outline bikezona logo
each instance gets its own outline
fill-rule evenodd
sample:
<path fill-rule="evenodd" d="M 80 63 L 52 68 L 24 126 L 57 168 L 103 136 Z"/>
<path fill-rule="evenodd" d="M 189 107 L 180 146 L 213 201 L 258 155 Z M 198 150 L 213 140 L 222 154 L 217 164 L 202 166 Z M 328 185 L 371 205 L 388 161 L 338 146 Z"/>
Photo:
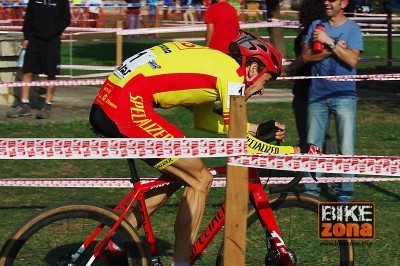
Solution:
<path fill-rule="evenodd" d="M 348 203 L 330 202 L 319 203 L 318 210 L 318 228 L 319 238 L 322 240 L 373 240 L 375 237 L 375 205 L 371 202 L 352 202 Z"/>

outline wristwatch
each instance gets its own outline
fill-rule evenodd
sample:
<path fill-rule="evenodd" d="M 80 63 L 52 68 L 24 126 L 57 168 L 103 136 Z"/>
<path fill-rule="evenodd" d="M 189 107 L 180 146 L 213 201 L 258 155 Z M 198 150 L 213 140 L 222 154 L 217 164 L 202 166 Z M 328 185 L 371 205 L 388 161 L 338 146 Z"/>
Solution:
<path fill-rule="evenodd" d="M 334 50 L 336 46 L 337 42 L 336 41 L 332 42 L 330 45 L 329 43 L 329 48 L 332 50 Z"/>

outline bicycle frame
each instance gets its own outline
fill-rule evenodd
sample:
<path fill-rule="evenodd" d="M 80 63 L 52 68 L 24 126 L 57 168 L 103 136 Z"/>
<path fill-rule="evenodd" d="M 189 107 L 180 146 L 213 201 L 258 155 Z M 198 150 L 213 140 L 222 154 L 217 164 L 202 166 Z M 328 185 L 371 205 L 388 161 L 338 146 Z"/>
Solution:
<path fill-rule="evenodd" d="M 113 211 L 121 212 L 117 221 L 100 244 L 87 265 L 90 265 L 109 241 L 113 234 L 125 217 L 127 213 L 131 210 L 135 202 L 137 202 L 142 219 L 142 225 L 149 248 L 150 255 L 153 262 L 159 262 L 159 254 L 157 249 L 156 242 L 150 219 L 145 203 L 144 193 L 156 188 L 167 186 L 177 182 L 174 178 L 164 175 L 157 180 L 149 182 L 133 182 L 133 188 L 118 204 Z M 290 255 L 281 236 L 281 234 L 270 206 L 268 197 L 263 188 L 257 170 L 253 168 L 249 168 L 249 199 L 250 203 L 256 211 L 260 221 L 266 232 L 268 241 L 276 253 L 279 259 L 279 263 L 286 265 L 293 265 Z M 196 241 L 193 247 L 190 262 L 193 265 L 222 227 L 223 227 L 225 219 L 225 203 L 224 203 Z M 99 225 L 93 233 L 88 238 L 77 252 L 72 256 L 77 258 L 90 243 L 102 230 L 103 226 Z M 209 168 L 210 172 L 214 175 L 221 175 L 226 174 L 226 166 L 221 167 Z"/>

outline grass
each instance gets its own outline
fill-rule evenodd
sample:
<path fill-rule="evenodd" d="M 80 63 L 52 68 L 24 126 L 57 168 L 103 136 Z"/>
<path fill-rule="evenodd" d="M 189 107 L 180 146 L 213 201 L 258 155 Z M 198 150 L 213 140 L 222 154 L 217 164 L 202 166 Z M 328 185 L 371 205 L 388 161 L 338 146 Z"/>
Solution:
<path fill-rule="evenodd" d="M 98 202 L 111 207 L 127 189 L 61 188 L 20 188 L 1 187 L 0 192 L 4 196 L 0 206 L 2 219 L 0 223 L 0 243 L 4 242 L 8 235 L 25 219 L 40 209 L 58 203 L 71 201 Z M 400 189 L 397 183 L 357 183 L 355 201 L 373 201 L 376 205 L 376 238 L 371 247 L 365 246 L 356 246 L 356 259 L 357 265 L 399 265 L 400 252 L 397 247 L 399 231 L 397 224 L 400 217 L 398 210 L 400 206 Z M 374 155 L 388 155 L 399 156 L 398 148 L 399 138 L 396 132 L 400 132 L 400 124 L 396 122 L 400 108 L 397 103 L 385 102 L 360 102 L 358 107 L 357 138 L 356 146 L 357 154 Z M 38 177 L 128 177 L 129 173 L 124 160 L 2 160 L 0 164 L 1 178 Z M 0 137 L 89 137 L 93 136 L 86 121 L 75 121 L 67 123 L 54 123 L 38 125 L 32 124 L 28 125 L 21 123 L 1 123 Z M 160 246 L 164 263 L 168 263 L 173 251 L 173 225 L 180 196 L 178 191 L 153 217 L 153 222 Z M 296 144 L 296 136 L 292 111 L 289 103 L 270 103 L 266 104 L 248 104 L 248 118 L 255 118 L 254 122 L 266 121 L 272 117 L 285 122 L 288 128 L 288 144 L 292 145 Z M 194 137 L 212 137 L 216 135 L 204 133 L 193 129 L 191 122 L 192 113 L 186 108 L 175 108 L 163 115 L 182 128 L 187 136 Z M 205 219 L 211 219 L 224 197 L 224 189 L 216 188 L 211 190 L 207 203 Z M 215 241 L 197 265 L 211 265 L 219 246 L 219 241 Z M 156 172 L 141 163 L 138 167 L 141 176 L 156 176 Z M 205 160 L 206 165 L 223 164 L 224 160 Z M 328 198 L 333 195 L 325 194 Z"/>

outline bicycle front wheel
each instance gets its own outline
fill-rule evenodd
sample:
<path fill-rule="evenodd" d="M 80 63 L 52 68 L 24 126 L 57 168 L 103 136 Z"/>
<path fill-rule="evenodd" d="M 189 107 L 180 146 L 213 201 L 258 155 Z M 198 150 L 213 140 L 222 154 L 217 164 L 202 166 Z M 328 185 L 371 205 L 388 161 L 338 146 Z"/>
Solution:
<path fill-rule="evenodd" d="M 104 237 L 117 220 L 118 216 L 114 211 L 105 207 L 96 205 L 68 204 L 64 204 L 45 209 L 29 219 L 14 232 L 5 243 L 0 254 L 0 265 L 66 265 L 86 265 L 93 253 L 95 247 Z M 118 228 L 115 233 L 128 249 L 128 256 L 129 260 L 132 265 L 149 265 L 149 260 L 146 252 L 135 229 L 127 222 L 123 221 Z M 100 223 L 105 225 L 101 232 L 82 253 L 77 260 L 72 260 L 71 255 L 78 251 L 82 244 L 97 227 Z M 92 265 L 117 265 L 100 254 L 93 263 Z"/>
<path fill-rule="evenodd" d="M 318 199 L 307 195 L 297 195 L 290 193 L 284 193 L 277 196 L 271 196 L 270 201 L 271 207 L 274 213 L 274 217 L 279 227 L 286 246 L 294 257 L 297 265 L 341 265 L 350 266 L 354 265 L 354 256 L 353 247 L 351 241 L 333 241 L 327 242 L 319 240 L 318 235 Z M 247 225 L 246 254 L 246 265 L 275 265 L 273 255 L 267 253 L 270 246 L 269 242 L 266 238 L 266 234 L 264 229 L 260 222 L 256 212 L 253 208 L 248 215 Z M 217 264 L 222 266 L 222 256 L 219 256 Z M 222 254 L 222 248 L 220 248 L 220 254 Z"/>

